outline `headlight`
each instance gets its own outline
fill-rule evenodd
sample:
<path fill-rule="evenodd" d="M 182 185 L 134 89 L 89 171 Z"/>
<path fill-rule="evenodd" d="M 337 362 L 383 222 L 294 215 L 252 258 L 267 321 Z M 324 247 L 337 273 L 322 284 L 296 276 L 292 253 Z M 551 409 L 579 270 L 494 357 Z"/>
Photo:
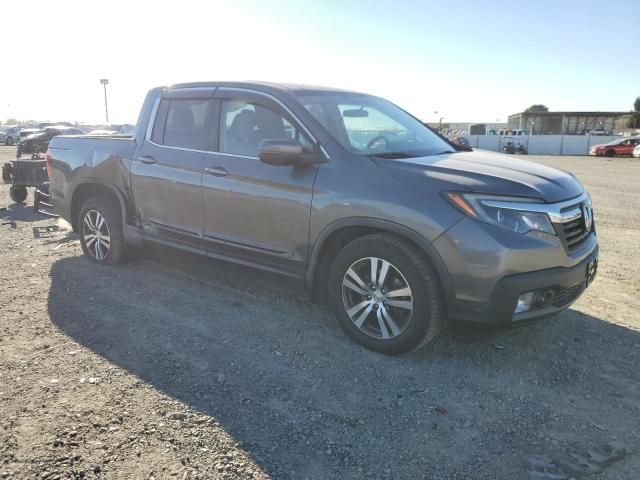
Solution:
<path fill-rule="evenodd" d="M 508 202 L 519 203 L 542 203 L 528 198 L 523 198 L 449 192 L 445 192 L 445 197 L 457 208 L 467 215 L 478 220 L 495 225 L 514 232 L 523 234 L 532 231 L 538 231 L 555 235 L 555 231 L 547 214 L 539 212 L 528 211 L 510 207 Z M 500 202 L 500 206 L 492 205 Z"/>

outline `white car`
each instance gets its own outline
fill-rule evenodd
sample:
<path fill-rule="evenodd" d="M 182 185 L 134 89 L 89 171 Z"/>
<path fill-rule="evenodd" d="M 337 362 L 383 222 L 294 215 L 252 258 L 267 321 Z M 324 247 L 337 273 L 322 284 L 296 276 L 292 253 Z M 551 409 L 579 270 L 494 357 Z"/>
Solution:
<path fill-rule="evenodd" d="M 640 144 L 638 144 L 633 151 L 633 157 L 638 158 L 640 158 Z"/>

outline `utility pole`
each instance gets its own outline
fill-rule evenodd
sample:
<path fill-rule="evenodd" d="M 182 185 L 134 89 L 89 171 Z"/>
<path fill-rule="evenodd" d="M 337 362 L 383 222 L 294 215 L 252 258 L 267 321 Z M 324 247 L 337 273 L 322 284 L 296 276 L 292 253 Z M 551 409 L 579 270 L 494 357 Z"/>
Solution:
<path fill-rule="evenodd" d="M 105 108 L 106 124 L 109 124 L 108 110 L 107 97 L 107 92 L 106 87 L 109 82 L 108 79 L 100 79 L 100 83 L 103 85 L 104 89 L 104 96 Z"/>

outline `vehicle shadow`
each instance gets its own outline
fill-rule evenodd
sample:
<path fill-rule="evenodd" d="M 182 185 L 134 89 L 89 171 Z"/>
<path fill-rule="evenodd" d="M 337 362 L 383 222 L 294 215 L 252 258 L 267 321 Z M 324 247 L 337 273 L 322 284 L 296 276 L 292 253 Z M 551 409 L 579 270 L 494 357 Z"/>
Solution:
<path fill-rule="evenodd" d="M 53 323 L 74 340 L 175 399 L 214 418 L 269 475 L 279 478 L 524 478 L 523 458 L 528 454 L 547 452 L 549 438 L 561 438 L 563 442 L 606 441 L 612 434 L 623 439 L 632 427 L 621 415 L 638 415 L 640 376 L 635 364 L 640 334 L 573 310 L 542 324 L 506 333 L 497 339 L 473 343 L 441 342 L 436 348 L 398 357 L 387 357 L 358 347 L 339 329 L 331 313 L 305 299 L 297 283 L 275 275 L 161 249 L 122 267 L 100 267 L 80 257 L 66 257 L 53 263 L 48 308 Z M 603 397 L 611 404 L 602 408 Z"/>
<path fill-rule="evenodd" d="M 31 222 L 40 221 L 49 217 L 47 217 L 35 211 L 32 204 L 30 206 L 26 203 L 13 203 L 0 209 L 0 220 L 14 222 L 14 221 L 27 222 Z"/>

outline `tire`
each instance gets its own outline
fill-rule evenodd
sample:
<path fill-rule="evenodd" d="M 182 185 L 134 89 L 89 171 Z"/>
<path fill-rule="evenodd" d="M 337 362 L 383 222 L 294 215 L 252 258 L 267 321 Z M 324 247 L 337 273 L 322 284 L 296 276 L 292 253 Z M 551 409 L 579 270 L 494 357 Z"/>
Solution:
<path fill-rule="evenodd" d="M 611 149 L 607 151 L 605 155 L 608 157 L 614 157 L 615 155 L 615 151 Z"/>
<path fill-rule="evenodd" d="M 95 196 L 85 201 L 81 208 L 77 221 L 77 230 L 80 236 L 80 241 L 84 256 L 96 263 L 114 265 L 123 263 L 126 259 L 126 247 L 124 239 L 121 214 L 119 206 L 110 198 L 102 196 Z M 96 232 L 100 233 L 96 239 Z"/>
<path fill-rule="evenodd" d="M 16 203 L 23 203 L 26 199 L 28 195 L 27 188 L 22 186 L 11 186 L 9 192 L 10 198 Z"/>
<path fill-rule="evenodd" d="M 14 139 L 10 136 L 6 138 L 5 143 L 6 146 L 12 146 L 14 143 Z"/>
<path fill-rule="evenodd" d="M 413 246 L 392 234 L 381 233 L 364 236 L 351 242 L 338 253 L 331 267 L 328 286 L 331 301 L 339 323 L 349 336 L 365 347 L 386 354 L 401 354 L 423 347 L 434 340 L 442 332 L 445 314 L 442 291 L 438 277 L 426 259 Z M 378 285 L 373 288 L 371 284 L 373 258 L 375 262 Z M 384 261 L 389 264 L 384 275 Z M 380 286 L 379 279 L 386 278 Z M 363 308 L 358 308 L 368 302 Z"/>

